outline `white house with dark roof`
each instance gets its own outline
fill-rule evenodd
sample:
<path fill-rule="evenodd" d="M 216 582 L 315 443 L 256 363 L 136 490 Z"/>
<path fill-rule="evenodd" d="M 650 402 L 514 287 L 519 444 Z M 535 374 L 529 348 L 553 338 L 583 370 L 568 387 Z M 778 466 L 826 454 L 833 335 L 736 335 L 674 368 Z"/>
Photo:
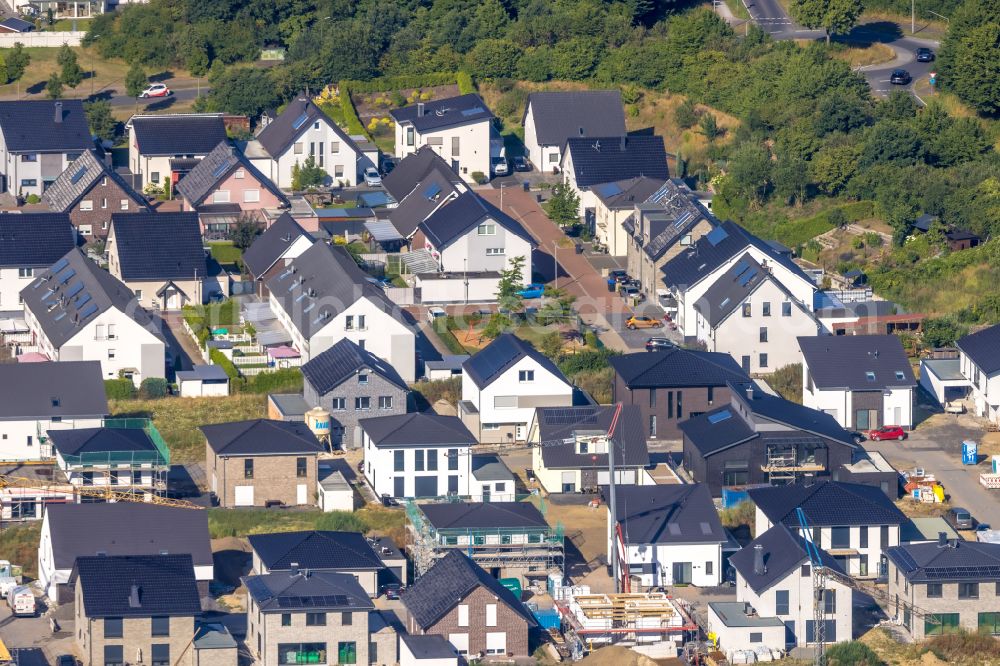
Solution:
<path fill-rule="evenodd" d="M 31 281 L 36 273 L 46 269 L 76 247 L 76 236 L 68 216 L 60 213 L 15 214 L 0 215 L 0 312 L 15 313 L 19 316 L 23 309 L 20 293 Z"/>
<path fill-rule="evenodd" d="M 602 184 L 595 187 L 594 216 L 594 235 L 595 241 L 606 247 L 609 254 L 615 256 L 627 256 L 631 248 L 629 241 L 634 234 L 634 225 L 630 233 L 623 225 L 633 214 L 638 206 L 646 202 L 665 186 L 664 180 L 640 176 L 616 182 Z M 630 275 L 635 275 L 635 271 L 630 271 Z"/>
<path fill-rule="evenodd" d="M 1000 423 L 1000 325 L 996 325 L 960 338 L 956 344 L 959 350 L 959 369 L 971 388 L 971 398 L 976 415 L 986 418 L 996 423 Z"/>
<path fill-rule="evenodd" d="M 263 298 L 268 296 L 266 282 L 284 270 L 288 264 L 316 242 L 314 238 L 300 226 L 288 211 L 281 214 L 253 243 L 243 254 L 242 259 L 244 265 L 255 282 L 258 295 Z"/>
<path fill-rule="evenodd" d="M 563 151 L 569 138 L 604 137 L 624 136 L 626 132 L 625 114 L 620 92 L 616 90 L 585 90 L 581 91 L 547 91 L 530 93 L 528 97 L 523 118 L 525 155 L 539 171 L 554 173 L 558 171 Z"/>
<path fill-rule="evenodd" d="M 138 187 L 144 188 L 151 184 L 162 188 L 168 181 L 172 189 L 203 158 L 211 152 L 221 142 L 228 140 L 222 113 L 218 113 L 190 114 L 134 115 L 125 123 L 129 136 L 129 169 L 133 175 L 138 177 Z"/>
<path fill-rule="evenodd" d="M 580 208 L 586 217 L 594 215 L 597 200 L 595 186 L 605 183 L 612 183 L 640 176 L 666 180 L 669 176 L 665 147 L 661 136 L 652 135 L 618 136 L 598 137 L 571 137 L 567 139 L 560 163 L 563 181 L 580 197 Z"/>
<path fill-rule="evenodd" d="M 19 100 L 0 102 L 0 190 L 19 196 L 39 195 L 62 174 L 65 169 L 84 152 L 96 149 L 84 112 L 82 100 Z"/>
<path fill-rule="evenodd" d="M 885 425 L 897 425 L 909 430 L 914 424 L 914 400 L 917 383 L 905 351 L 899 338 L 893 335 L 799 337 L 798 341 L 802 353 L 803 375 L 803 405 L 826 412 L 845 428 L 857 430 L 873 430 Z"/>
<path fill-rule="evenodd" d="M 146 378 L 165 376 L 165 342 L 160 328 L 162 323 L 144 310 L 133 293 L 120 281 L 89 259 L 79 249 L 73 249 L 48 269 L 37 276 L 20 294 L 25 306 L 25 321 L 32 335 L 32 346 L 51 361 L 98 361 L 101 366 L 101 375 L 105 380 L 125 376 L 131 378 L 137 386 Z"/>
<path fill-rule="evenodd" d="M 509 333 L 504 333 L 466 361 L 462 368 L 462 398 L 458 406 L 458 414 L 467 427 L 484 443 L 526 441 L 530 424 L 538 407 L 568 407 L 573 404 L 574 387 L 553 362 L 535 349 L 531 344 Z"/>
<path fill-rule="evenodd" d="M 469 187 L 458 174 L 454 172 L 432 147 L 424 145 L 403 159 L 383 180 L 383 188 L 398 204 L 384 213 L 402 239 L 412 239 L 419 225 L 441 206 L 465 192 L 469 191 Z"/>

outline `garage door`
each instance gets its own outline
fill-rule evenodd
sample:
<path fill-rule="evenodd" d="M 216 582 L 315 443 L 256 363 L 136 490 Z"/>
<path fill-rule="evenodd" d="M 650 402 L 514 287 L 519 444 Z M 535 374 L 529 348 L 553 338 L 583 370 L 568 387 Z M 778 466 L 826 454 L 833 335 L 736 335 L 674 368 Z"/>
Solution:
<path fill-rule="evenodd" d="M 235 486 L 235 506 L 254 506 L 254 486 Z"/>
<path fill-rule="evenodd" d="M 439 495 L 438 488 L 438 478 L 435 476 L 420 476 L 414 478 L 415 486 L 415 497 L 434 497 Z"/>

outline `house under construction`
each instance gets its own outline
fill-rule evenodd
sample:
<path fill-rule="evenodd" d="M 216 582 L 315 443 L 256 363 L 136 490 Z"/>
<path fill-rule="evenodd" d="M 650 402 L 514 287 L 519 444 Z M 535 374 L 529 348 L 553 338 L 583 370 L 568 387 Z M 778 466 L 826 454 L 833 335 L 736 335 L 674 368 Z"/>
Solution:
<path fill-rule="evenodd" d="M 673 642 L 679 645 L 684 643 L 688 632 L 697 631 L 697 627 L 688 614 L 674 599 L 661 592 L 644 593 L 598 594 L 581 593 L 566 597 L 556 602 L 556 606 L 569 631 L 577 636 L 585 645 L 591 646 L 622 643 L 634 645 Z"/>
<path fill-rule="evenodd" d="M 453 502 L 418 504 L 412 502 L 406 507 L 413 536 L 413 557 L 417 578 L 429 569 L 435 561 L 452 550 L 460 549 L 485 570 L 497 578 L 542 579 L 553 573 L 562 574 L 564 569 L 564 531 L 562 525 L 550 526 L 542 514 L 533 504 L 526 502 Z"/>

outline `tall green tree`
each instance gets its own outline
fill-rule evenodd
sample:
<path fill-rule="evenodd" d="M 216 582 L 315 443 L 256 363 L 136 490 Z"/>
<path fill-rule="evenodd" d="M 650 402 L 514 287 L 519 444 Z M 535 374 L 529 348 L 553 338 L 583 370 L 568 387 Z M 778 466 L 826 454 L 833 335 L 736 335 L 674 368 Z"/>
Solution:
<path fill-rule="evenodd" d="M 763 146 L 755 142 L 749 141 L 741 144 L 734 152 L 728 166 L 728 173 L 731 183 L 735 188 L 738 194 L 747 200 L 753 208 L 759 207 L 765 200 L 772 181 L 773 164 L 768 150 Z"/>
<path fill-rule="evenodd" d="M 138 62 L 133 62 L 126 74 L 125 80 L 126 92 L 128 96 L 136 98 L 144 91 L 148 84 L 148 79 L 143 69 L 142 65 Z"/>
<path fill-rule="evenodd" d="M 58 74 L 53 73 L 48 80 L 46 84 L 46 94 L 49 99 L 58 99 L 62 97 L 63 93 L 63 84 Z"/>
<path fill-rule="evenodd" d="M 67 44 L 63 44 L 57 56 L 57 62 L 61 69 L 60 74 L 60 78 L 63 84 L 72 88 L 76 88 L 83 80 L 83 71 L 79 65 L 77 55 Z"/>
<path fill-rule="evenodd" d="M 972 29 L 969 33 L 958 41 L 954 48 L 954 65 L 950 72 L 952 77 L 947 86 L 982 114 L 991 115 L 1000 114 L 1000 15 L 996 15 L 995 20 Z"/>
<path fill-rule="evenodd" d="M 328 176 L 327 172 L 316 164 L 314 157 L 310 154 L 301 166 L 297 161 L 293 166 L 292 171 L 292 190 L 299 191 L 322 185 Z"/>
<path fill-rule="evenodd" d="M 826 41 L 829 45 L 831 35 L 846 35 L 857 22 L 864 9 L 862 0 L 794 0 L 790 6 L 790 13 L 793 19 L 804 26 L 813 29 L 824 29 L 826 37 Z"/>
<path fill-rule="evenodd" d="M 573 189 L 564 183 L 559 183 L 553 187 L 553 197 L 548 201 L 547 211 L 550 218 L 557 224 L 561 226 L 567 226 L 577 223 L 579 219 L 579 209 L 580 199 Z"/>
<path fill-rule="evenodd" d="M 84 105 L 85 112 L 91 133 L 104 141 L 113 141 L 115 137 L 117 126 L 117 122 L 113 116 L 110 103 L 106 100 L 95 100 Z"/>
<path fill-rule="evenodd" d="M 30 54 L 25 49 L 22 43 L 16 42 L 13 48 L 5 55 L 8 79 L 17 83 L 17 92 L 19 98 L 20 96 L 20 82 L 31 60 Z"/>

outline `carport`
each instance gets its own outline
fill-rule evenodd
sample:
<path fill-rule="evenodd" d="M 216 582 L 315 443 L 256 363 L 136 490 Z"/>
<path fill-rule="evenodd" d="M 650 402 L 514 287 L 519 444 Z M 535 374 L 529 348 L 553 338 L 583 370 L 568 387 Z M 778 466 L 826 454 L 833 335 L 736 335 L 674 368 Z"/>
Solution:
<path fill-rule="evenodd" d="M 961 373 L 959 359 L 922 359 L 920 365 L 920 373 L 919 384 L 943 406 L 947 402 L 964 399 L 968 394 L 972 384 Z"/>

